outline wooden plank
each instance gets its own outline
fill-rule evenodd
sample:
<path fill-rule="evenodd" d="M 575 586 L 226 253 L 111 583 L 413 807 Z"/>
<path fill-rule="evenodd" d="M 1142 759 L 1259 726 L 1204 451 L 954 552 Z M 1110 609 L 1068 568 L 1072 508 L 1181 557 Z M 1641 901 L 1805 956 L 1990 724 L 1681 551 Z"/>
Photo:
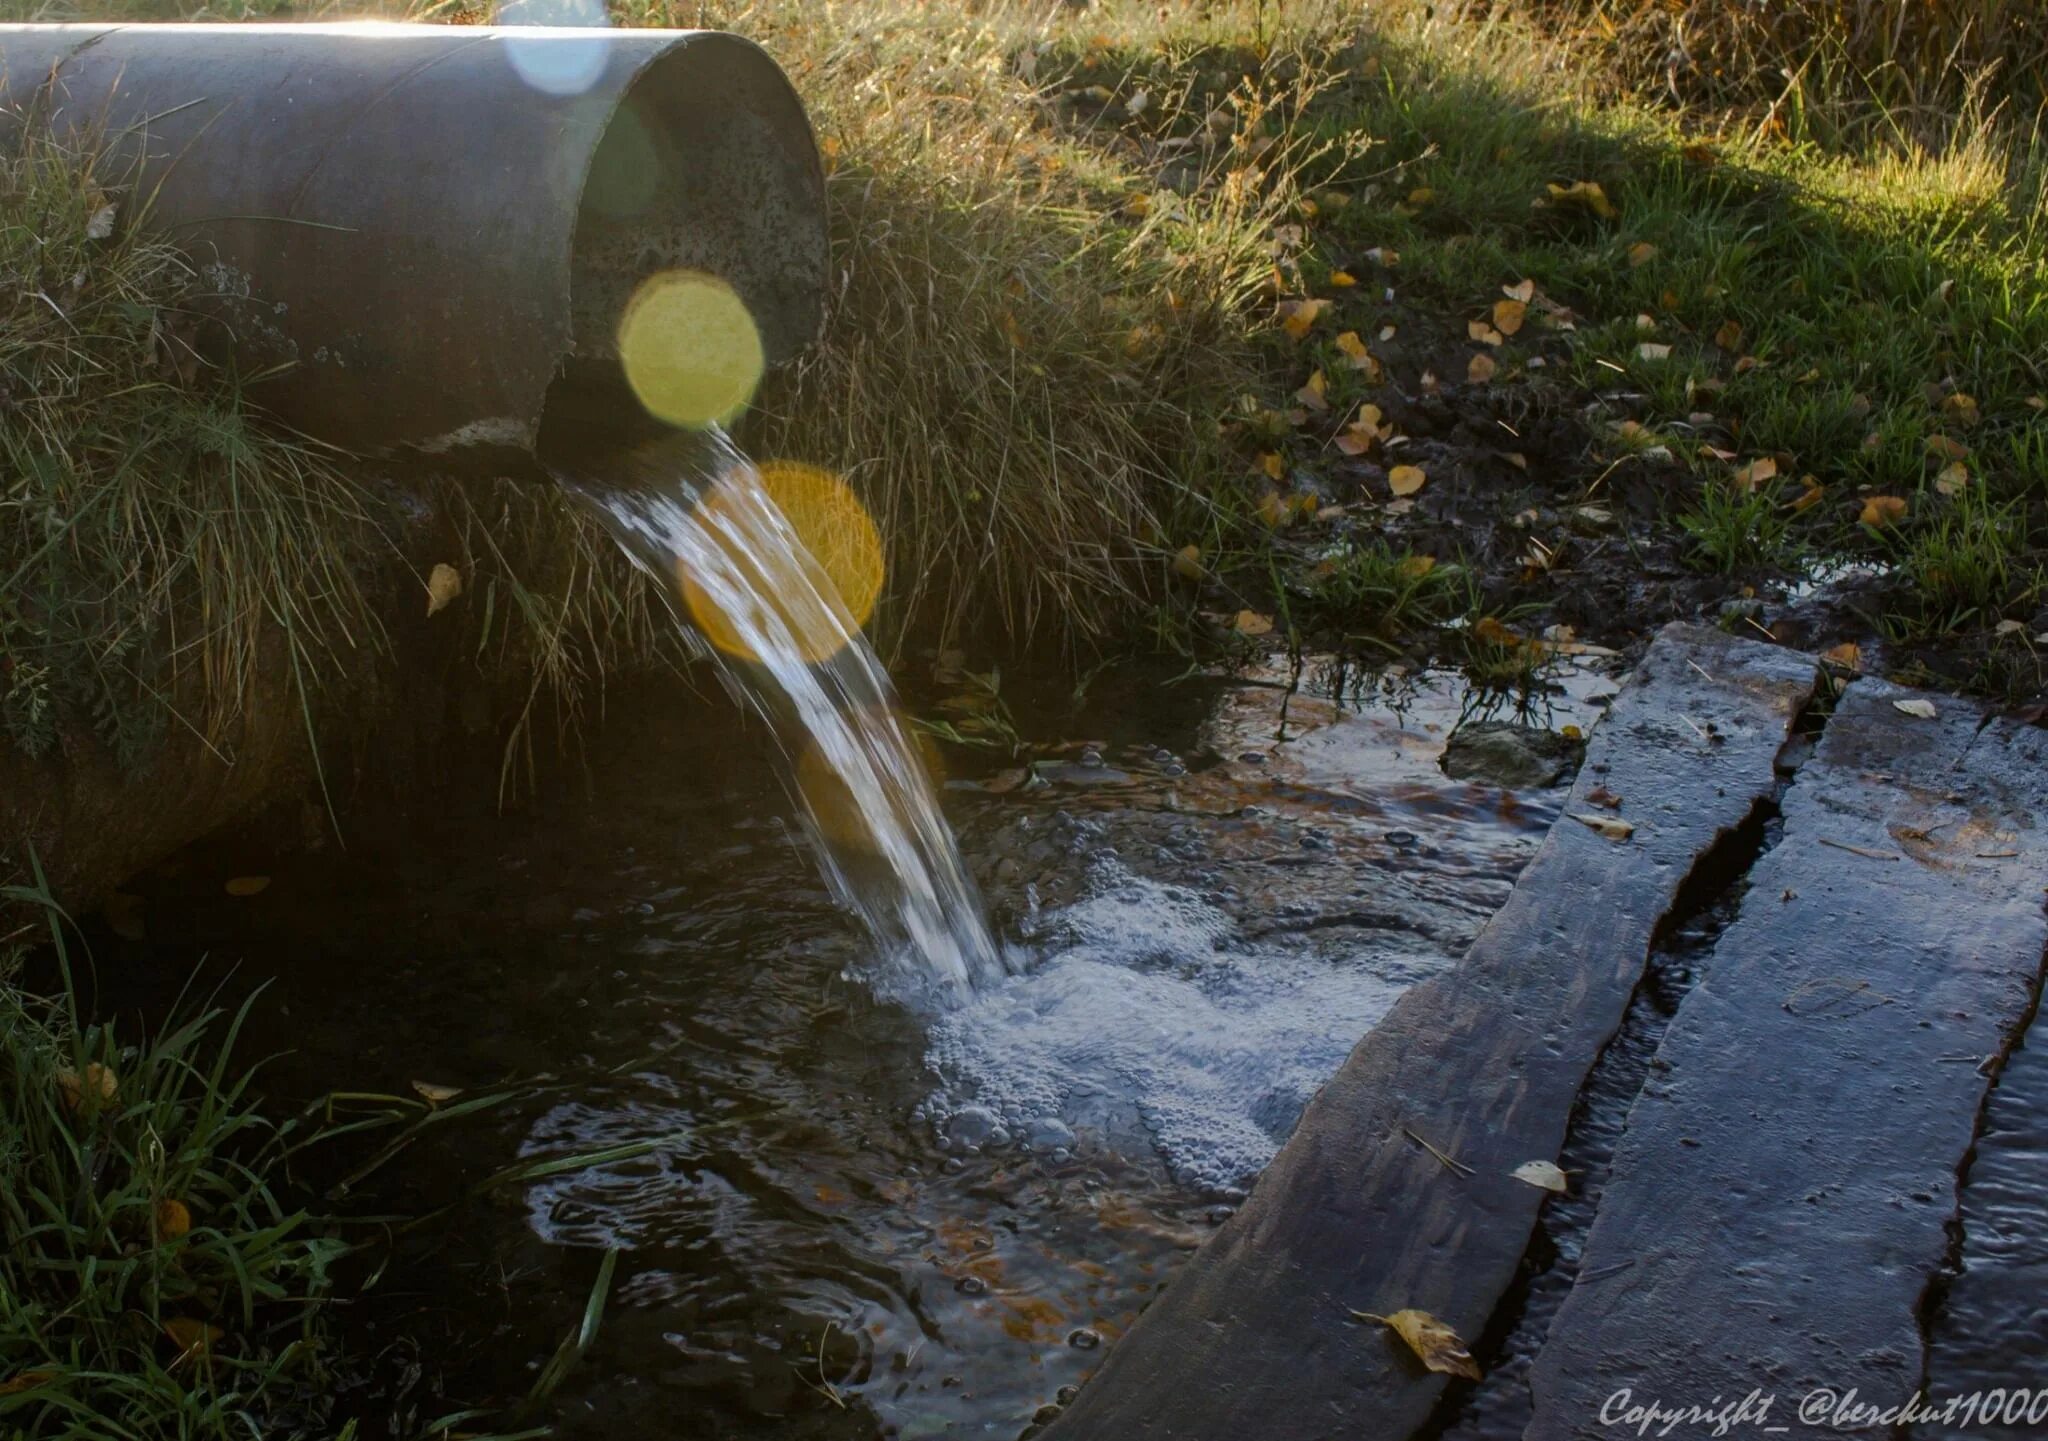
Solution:
<path fill-rule="evenodd" d="M 1737 1403 L 1754 1389 L 1777 1397 L 1767 1421 L 1796 1435 L 1842 1430 L 1837 1415 L 1807 1426 L 1800 1400 L 1821 1386 L 1884 1407 L 1904 1402 L 1923 1377 L 1922 1294 L 1946 1260 L 1959 1180 L 1989 1081 L 1978 1060 L 2001 1054 L 2027 1019 L 2048 939 L 2048 734 L 2029 726 L 1988 725 L 1972 707 L 1863 680 L 1851 688 L 1786 798 L 1783 838 L 1756 866 L 1741 912 L 1667 1030 L 1649 1083 L 1636 1100 L 1584 1252 L 1580 1278 L 1554 1322 L 1532 1370 L 1533 1438 L 1612 1436 L 1600 1413 L 1619 1389 L 1666 1407 Z M 1938 706 L 1935 720 L 1900 712 L 1898 701 Z"/>
<path fill-rule="evenodd" d="M 1659 924 L 1698 857 L 1774 790 L 1774 761 L 1814 683 L 1809 658 L 1696 628 L 1669 627 L 1660 636 L 1594 737 L 1567 812 L 1620 817 L 1636 827 L 1624 842 L 1561 819 L 1459 968 L 1409 991 L 1321 1091 L 1243 1208 L 1189 1261 L 1051 1430 L 1055 1440 L 1212 1437 L 1233 1440 L 1407 1435 L 1428 1417 L 1445 1379 L 1423 1371 L 1383 1328 L 1348 1321 L 1347 1307 L 1382 1314 L 1417 1306 L 1474 1339 L 1517 1272 L 1544 1193 L 1509 1177 L 1519 1163 L 1558 1154 L 1575 1098 L 1592 1063 L 1619 1026 Z M 1412 1132 L 1472 1169 L 1453 1173 L 1409 1136 Z M 1600 786 L 1623 799 L 1616 813 L 1587 799 Z"/>

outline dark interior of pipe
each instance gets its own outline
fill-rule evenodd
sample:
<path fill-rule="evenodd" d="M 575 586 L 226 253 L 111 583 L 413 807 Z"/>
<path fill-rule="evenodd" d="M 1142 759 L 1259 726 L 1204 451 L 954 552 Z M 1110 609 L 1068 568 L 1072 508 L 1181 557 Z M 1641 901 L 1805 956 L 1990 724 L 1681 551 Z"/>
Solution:
<path fill-rule="evenodd" d="M 635 289 L 651 276 L 677 268 L 707 272 L 728 281 L 749 307 L 770 363 L 788 359 L 815 336 L 819 321 L 825 240 L 815 149 L 799 107 L 789 101 L 786 82 L 766 55 L 727 36 L 704 36 L 674 48 L 646 68 L 621 101 L 594 155 L 578 213 L 571 267 L 572 349 L 547 397 L 542 428 L 556 437 L 606 426 L 625 444 L 659 433 L 628 392 L 617 362 L 614 331 Z"/>

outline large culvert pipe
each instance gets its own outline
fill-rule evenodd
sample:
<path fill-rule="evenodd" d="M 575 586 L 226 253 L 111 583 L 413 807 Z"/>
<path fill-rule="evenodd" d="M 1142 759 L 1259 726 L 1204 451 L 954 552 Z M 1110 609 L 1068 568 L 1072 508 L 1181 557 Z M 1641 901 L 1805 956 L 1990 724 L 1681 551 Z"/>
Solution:
<path fill-rule="evenodd" d="M 786 358 L 813 337 L 821 315 L 826 248 L 822 174 L 802 104 L 774 62 L 752 42 L 716 32 L 370 25 L 0 25 L 0 130 L 35 125 L 109 148 L 148 224 L 178 239 L 200 269 L 211 346 L 259 383 L 258 398 L 289 423 L 363 453 L 417 452 L 494 464 L 534 446 L 545 410 L 616 376 L 613 332 L 628 295 L 648 274 L 683 266 L 725 278 L 750 307 L 770 362 Z"/>

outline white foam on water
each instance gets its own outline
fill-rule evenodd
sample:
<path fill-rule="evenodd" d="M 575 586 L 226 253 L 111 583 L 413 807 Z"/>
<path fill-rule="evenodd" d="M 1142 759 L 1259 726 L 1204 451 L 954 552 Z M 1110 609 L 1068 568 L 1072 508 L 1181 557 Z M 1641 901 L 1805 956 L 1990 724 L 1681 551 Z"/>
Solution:
<path fill-rule="evenodd" d="M 1322 945 L 1302 935 L 1245 940 L 1228 915 L 1184 889 L 1139 877 L 1113 862 L 1102 865 L 1088 897 L 1043 919 L 1044 958 L 933 1023 L 928 1058 L 942 1084 L 924 1109 L 950 1146 L 1063 1145 L 1088 1136 L 1124 1153 L 1149 1141 L 1181 1184 L 1217 1194 L 1241 1189 L 1269 1162 L 1313 1095 L 1412 980 L 1412 956 L 1380 956 L 1354 936 Z"/>

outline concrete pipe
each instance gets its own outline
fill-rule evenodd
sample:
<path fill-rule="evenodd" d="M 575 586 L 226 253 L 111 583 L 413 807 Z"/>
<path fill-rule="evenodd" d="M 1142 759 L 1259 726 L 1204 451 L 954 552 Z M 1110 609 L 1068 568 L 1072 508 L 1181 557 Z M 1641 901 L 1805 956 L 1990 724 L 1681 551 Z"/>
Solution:
<path fill-rule="evenodd" d="M 364 454 L 418 453 L 494 467 L 534 450 L 544 414 L 622 390 L 614 334 L 627 300 L 647 276 L 683 267 L 724 279 L 749 307 L 769 363 L 788 358 L 814 336 L 821 317 L 827 248 L 822 172 L 803 106 L 774 62 L 752 42 L 717 32 L 369 25 L 0 25 L 0 127 L 40 126 L 108 147 L 146 224 L 178 239 L 199 269 L 209 347 L 256 381 L 255 397 L 290 424 Z"/>

